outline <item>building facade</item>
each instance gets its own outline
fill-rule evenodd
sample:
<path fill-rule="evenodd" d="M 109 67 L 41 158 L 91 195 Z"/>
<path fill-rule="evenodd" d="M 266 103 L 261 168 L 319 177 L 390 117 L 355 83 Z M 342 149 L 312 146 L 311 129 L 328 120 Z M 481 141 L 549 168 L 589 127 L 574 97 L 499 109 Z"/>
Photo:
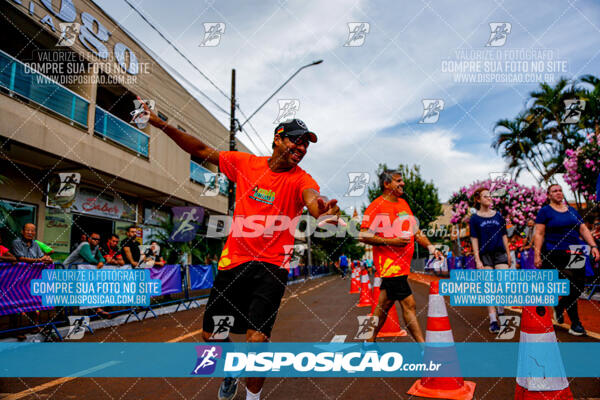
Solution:
<path fill-rule="evenodd" d="M 90 0 L 11 0 L 0 3 L 2 39 L 0 43 L 0 177 L 0 228 L 5 242 L 15 236 L 25 222 L 35 222 L 38 228 L 38 238 L 54 247 L 59 256 L 68 252 L 79 240 L 80 234 L 95 230 L 102 234 L 122 233 L 127 226 L 134 224 L 143 226 L 140 236 L 145 243 L 161 217 L 168 215 L 172 206 L 202 206 L 206 214 L 227 214 L 227 182 L 218 181 L 219 190 L 206 190 L 214 181 L 218 166 L 193 159 L 163 133 L 151 126 L 138 127 L 130 122 L 137 96 L 153 102 L 158 116 L 219 150 L 228 150 L 229 131 L 121 27 Z M 80 173 L 81 181 L 78 195 L 68 212 L 52 203 L 48 190 L 58 173 Z M 249 151 L 239 142 L 239 151 Z"/>

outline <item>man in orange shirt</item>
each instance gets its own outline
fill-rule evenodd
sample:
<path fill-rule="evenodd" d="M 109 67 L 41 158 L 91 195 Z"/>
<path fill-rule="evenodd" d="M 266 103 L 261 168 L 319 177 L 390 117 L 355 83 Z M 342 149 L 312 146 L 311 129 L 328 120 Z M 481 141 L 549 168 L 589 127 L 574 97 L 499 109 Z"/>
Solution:
<path fill-rule="evenodd" d="M 364 243 L 373 245 L 373 252 L 374 264 L 382 279 L 379 299 L 374 315 L 378 317 L 378 324 L 369 342 L 374 340 L 385 322 L 388 312 L 396 300 L 401 306 L 405 322 L 416 342 L 425 342 L 420 326 L 416 318 L 416 304 L 410 287 L 408 283 L 408 276 L 414 249 L 414 240 L 429 250 L 430 254 L 440 258 L 440 254 L 418 228 L 418 224 L 407 202 L 402 198 L 404 183 L 401 173 L 397 171 L 384 171 L 379 178 L 380 184 L 383 194 L 372 202 L 364 213 L 359 240 Z"/>
<path fill-rule="evenodd" d="M 218 264 L 219 272 L 210 293 L 203 321 L 203 337 L 205 341 L 215 341 L 211 337 L 215 328 L 214 316 L 234 316 L 231 332 L 240 334 L 245 333 L 248 342 L 267 342 L 269 338 L 287 282 L 289 263 L 298 219 L 305 205 L 312 217 L 318 218 L 322 216 L 336 222 L 339 211 L 336 200 L 330 200 L 320 195 L 318 183 L 298 165 L 306 153 L 310 142 L 317 143 L 317 136 L 308 130 L 303 122 L 296 119 L 279 124 L 275 130 L 272 155 L 268 157 L 259 157 L 246 153 L 231 151 L 219 151 L 207 145 L 198 139 L 167 124 L 142 103 L 150 117 L 149 122 L 163 131 L 184 150 L 192 155 L 217 165 L 224 174 L 236 184 L 236 200 L 232 227 Z M 265 378 L 252 377 L 246 380 L 246 400 L 258 400 Z M 238 383 L 236 378 L 225 378 L 219 390 L 218 398 L 222 400 L 232 399 L 236 395 Z"/>

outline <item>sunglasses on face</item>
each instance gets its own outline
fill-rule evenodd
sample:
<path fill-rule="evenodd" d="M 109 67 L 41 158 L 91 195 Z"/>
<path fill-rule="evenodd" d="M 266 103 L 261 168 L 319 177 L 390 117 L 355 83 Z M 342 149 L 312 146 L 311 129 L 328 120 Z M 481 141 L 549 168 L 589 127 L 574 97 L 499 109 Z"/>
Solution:
<path fill-rule="evenodd" d="M 290 140 L 290 141 L 296 145 L 300 145 L 304 144 L 307 148 L 309 145 L 309 141 L 304 135 L 298 136 L 286 136 L 288 135 L 284 136 Z"/>
<path fill-rule="evenodd" d="M 101 239 L 98 237 L 91 237 L 91 240 L 98 241 Z"/>

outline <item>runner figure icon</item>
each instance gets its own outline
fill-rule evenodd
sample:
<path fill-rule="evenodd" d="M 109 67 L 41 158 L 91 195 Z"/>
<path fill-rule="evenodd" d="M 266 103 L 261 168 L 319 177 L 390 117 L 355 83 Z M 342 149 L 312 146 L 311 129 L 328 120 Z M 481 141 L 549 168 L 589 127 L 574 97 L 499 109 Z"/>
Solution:
<path fill-rule="evenodd" d="M 180 223 L 178 227 L 171 236 L 172 239 L 182 234 L 195 229 L 194 225 L 191 223 L 197 219 L 195 215 L 196 213 L 196 208 L 187 211 L 182 214 L 182 218 Z"/>
<path fill-rule="evenodd" d="M 213 333 L 210 338 L 217 340 L 223 340 L 227 338 L 229 334 L 230 329 L 234 326 L 234 316 L 214 316 L 214 328 Z"/>
<path fill-rule="evenodd" d="M 369 339 L 372 336 L 373 332 L 377 326 L 379 321 L 378 317 L 374 316 L 358 316 L 359 324 L 359 329 L 354 339 L 363 340 Z"/>
<path fill-rule="evenodd" d="M 513 338 L 519 326 L 520 318 L 515 316 L 500 316 L 501 324 L 501 329 L 496 337 L 497 340 L 509 340 Z"/>
<path fill-rule="evenodd" d="M 201 356 L 203 358 L 201 362 L 199 363 L 198 364 L 194 370 L 193 374 L 198 374 L 200 370 L 204 369 L 215 364 L 215 362 L 216 361 L 212 360 L 218 356 L 218 354 L 216 350 L 216 346 L 215 348 L 214 346 L 209 349 L 204 350 L 204 351 Z"/>

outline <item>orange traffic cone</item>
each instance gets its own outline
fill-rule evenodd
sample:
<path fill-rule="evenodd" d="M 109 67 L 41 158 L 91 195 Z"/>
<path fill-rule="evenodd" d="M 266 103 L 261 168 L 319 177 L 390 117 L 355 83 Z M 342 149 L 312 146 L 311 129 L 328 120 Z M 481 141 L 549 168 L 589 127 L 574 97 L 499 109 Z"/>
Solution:
<path fill-rule="evenodd" d="M 376 272 L 374 278 L 372 295 L 373 303 L 371 307 L 371 315 L 373 315 L 375 311 L 375 309 L 377 305 L 380 293 L 381 279 L 378 272 Z"/>
<path fill-rule="evenodd" d="M 551 311 L 549 307 L 539 306 L 525 306 L 522 313 L 520 342 L 516 383 L 515 399 L 522 400 L 574 400 L 570 389 L 556 340 L 556 337 L 551 318 Z M 560 372 L 558 377 L 531 376 L 532 372 L 540 369 L 533 363 L 536 357 L 532 357 L 527 348 L 527 343 L 539 343 L 555 343 L 553 349 L 544 347 L 545 357 L 550 357 L 549 365 L 559 366 Z"/>
<path fill-rule="evenodd" d="M 449 321 L 445 304 L 443 297 L 439 295 L 439 286 L 438 281 L 432 281 L 430 288 L 428 310 L 428 318 L 426 336 L 425 358 L 439 361 L 441 355 L 445 361 L 445 365 L 457 370 L 458 360 L 455 351 L 453 336 Z M 472 400 L 476 384 L 474 382 L 464 381 L 462 377 L 423 377 L 415 382 L 407 393 L 414 396 L 433 398 L 438 398 L 456 400 Z M 435 343 L 435 346 L 427 345 L 430 343 Z M 448 345 L 439 345 L 442 343 Z"/>
<path fill-rule="evenodd" d="M 407 336 L 407 331 L 401 328 L 398 316 L 397 310 L 394 304 L 389 310 L 386 320 L 380 331 L 378 332 L 377 337 L 396 337 Z"/>
<path fill-rule="evenodd" d="M 350 267 L 352 272 L 351 273 L 351 278 L 350 282 L 351 282 L 350 286 L 350 290 L 349 294 L 354 294 L 359 293 L 360 284 L 359 281 L 359 272 L 357 268 L 351 267 Z"/>
<path fill-rule="evenodd" d="M 370 281 L 369 276 L 366 269 L 362 269 L 360 276 L 361 287 L 358 307 L 368 307 L 372 306 L 373 302 L 371 296 Z"/>

